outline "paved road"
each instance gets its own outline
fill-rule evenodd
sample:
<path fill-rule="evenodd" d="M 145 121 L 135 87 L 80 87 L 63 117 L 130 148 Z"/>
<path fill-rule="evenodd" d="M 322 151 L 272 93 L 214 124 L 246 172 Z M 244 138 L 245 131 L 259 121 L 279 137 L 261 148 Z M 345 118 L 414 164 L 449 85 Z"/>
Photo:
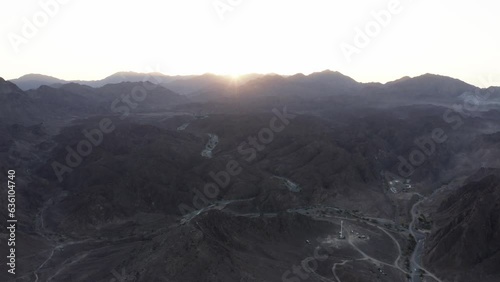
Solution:
<path fill-rule="evenodd" d="M 422 280 L 420 277 L 422 269 L 425 273 L 425 276 L 429 276 L 439 282 L 443 282 L 429 271 L 422 266 L 422 257 L 424 249 L 426 234 L 420 231 L 416 228 L 416 224 L 418 217 L 418 206 L 428 198 L 423 197 L 422 199 L 417 202 L 413 205 L 411 210 L 412 220 L 409 227 L 410 232 L 416 241 L 416 245 L 414 250 L 410 258 L 411 282 L 421 282 Z"/>

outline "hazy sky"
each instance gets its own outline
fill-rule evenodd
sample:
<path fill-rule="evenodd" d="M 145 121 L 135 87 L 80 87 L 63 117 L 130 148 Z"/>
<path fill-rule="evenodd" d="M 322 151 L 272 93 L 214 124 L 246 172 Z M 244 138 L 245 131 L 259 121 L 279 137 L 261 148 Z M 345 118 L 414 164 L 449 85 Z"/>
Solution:
<path fill-rule="evenodd" d="M 118 71 L 159 71 L 166 74 L 198 74 L 209 72 L 220 74 L 265 73 L 293 74 L 301 72 L 306 74 L 327 69 L 339 71 L 361 82 L 376 81 L 385 82 L 408 75 L 413 77 L 427 72 L 451 76 L 479 86 L 500 85 L 500 1 L 492 0 L 461 1 L 453 0 L 342 0 L 147 0 L 135 1 L 113 0 L 50 0 L 28 1 L 0 0 L 0 76 L 10 79 L 29 73 L 41 73 L 65 79 L 99 79 Z M 49 3 L 46 8 L 40 3 Z"/>

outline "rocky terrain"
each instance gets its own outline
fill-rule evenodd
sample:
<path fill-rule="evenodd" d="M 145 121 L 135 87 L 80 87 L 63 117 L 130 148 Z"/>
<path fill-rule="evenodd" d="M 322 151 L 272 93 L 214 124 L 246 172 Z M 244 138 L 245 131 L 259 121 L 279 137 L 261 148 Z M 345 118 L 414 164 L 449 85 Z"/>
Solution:
<path fill-rule="evenodd" d="M 358 281 L 499 281 L 499 145 L 500 120 L 498 88 L 482 89 L 451 78 L 427 74 L 383 84 L 358 82 L 337 72 L 325 71 L 305 76 L 250 75 L 239 81 L 213 75 L 169 77 L 158 74 L 120 74 L 95 82 L 69 82 L 38 76 L 28 76 L 15 81 L 22 86 L 0 79 L 0 164 L 3 182 L 9 169 L 17 170 L 18 266 L 15 280 L 6 275 L 5 264 L 0 273 L 1 281 Z M 2 231 L 0 251 L 6 253 L 6 231 Z M 7 188 L 2 185 L 1 205 L 7 205 Z M 6 220 L 6 208 L 0 214 Z"/>

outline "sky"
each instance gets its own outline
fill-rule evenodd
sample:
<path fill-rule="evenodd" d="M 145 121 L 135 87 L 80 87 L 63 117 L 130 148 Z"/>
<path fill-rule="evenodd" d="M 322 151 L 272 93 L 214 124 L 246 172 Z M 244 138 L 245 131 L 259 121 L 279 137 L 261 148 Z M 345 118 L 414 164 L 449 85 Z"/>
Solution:
<path fill-rule="evenodd" d="M 24 1 L 0 0 L 0 77 L 11 79 L 30 73 L 39 73 L 69 80 L 98 80 L 119 71 L 156 72 L 172 75 L 200 74 L 207 73 L 238 75 L 249 73 L 307 74 L 328 69 L 340 72 L 362 82 L 387 82 L 406 76 L 416 76 L 427 73 L 451 76 L 481 87 L 500 85 L 500 17 L 496 16 L 500 8 L 500 1 L 490 0 L 465 1 L 449 0 L 192 0 L 143 0 L 139 1 L 113 0 L 30 0 Z"/>

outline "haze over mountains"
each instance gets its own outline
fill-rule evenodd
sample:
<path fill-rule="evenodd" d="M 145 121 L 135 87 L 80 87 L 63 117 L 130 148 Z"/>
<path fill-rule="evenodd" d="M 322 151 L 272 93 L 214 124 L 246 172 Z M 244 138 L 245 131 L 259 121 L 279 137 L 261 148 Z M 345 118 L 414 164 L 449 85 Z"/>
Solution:
<path fill-rule="evenodd" d="M 158 84 L 179 94 L 190 96 L 201 99 L 222 97 L 239 93 L 243 96 L 248 92 L 257 95 L 281 95 L 285 93 L 289 96 L 306 96 L 358 95 L 366 95 L 377 96 L 404 99 L 410 96 L 414 97 L 431 96 L 425 98 L 438 100 L 442 98 L 455 98 L 465 92 L 478 90 L 479 88 L 456 79 L 444 76 L 429 74 L 425 74 L 414 78 L 406 77 L 384 84 L 378 83 L 360 83 L 338 72 L 326 70 L 308 75 L 298 74 L 290 76 L 254 74 L 243 75 L 238 77 L 223 76 L 211 74 L 180 76 L 172 76 L 154 73 L 118 72 L 103 79 L 94 81 L 66 81 L 53 77 L 37 74 L 29 74 L 10 81 L 23 90 L 34 90 L 43 85 L 58 88 L 65 84 L 73 83 L 98 88 L 108 84 L 115 84 L 123 82 L 142 82 L 147 81 L 151 83 Z"/>
<path fill-rule="evenodd" d="M 0 166 L 3 172 L 14 168 L 17 173 L 18 267 L 15 279 L 0 271 L 0 281 L 205 281 L 481 281 L 490 282 L 499 281 L 499 225 L 500 88 L 482 89 L 450 77 L 428 74 L 412 78 L 406 77 L 388 83 L 360 83 L 338 72 L 324 71 L 307 75 L 248 75 L 236 79 L 208 74 L 197 76 L 166 76 L 161 74 L 119 73 L 98 81 L 66 81 L 39 75 L 29 75 L 10 81 L 0 80 Z M 6 219 L 7 210 L 2 208 L 0 215 Z M 7 197 L 1 197 L 0 204 L 6 205 Z M 0 252 L 8 251 L 2 242 Z"/>
<path fill-rule="evenodd" d="M 27 74 L 16 79 L 12 79 L 11 82 L 15 83 L 20 89 L 25 90 L 35 89 L 43 85 L 52 86 L 56 86 L 69 83 L 75 83 L 95 87 L 101 87 L 107 84 L 114 84 L 122 82 L 138 82 L 147 81 L 158 84 L 163 83 L 168 83 L 177 80 L 189 80 L 196 77 L 199 81 L 208 80 L 211 78 L 215 80 L 218 76 L 220 80 L 224 77 L 207 74 L 198 76 L 194 75 L 176 76 L 171 76 L 158 73 L 148 73 L 126 72 L 118 72 L 100 80 L 88 81 L 79 80 L 73 81 L 68 81 L 45 75 L 39 74 Z M 178 91 L 184 94 L 189 94 L 184 91 Z M 257 75 L 248 75 L 252 77 Z"/>
<path fill-rule="evenodd" d="M 266 77 L 282 77 L 297 83 L 312 83 L 317 82 L 321 84 L 326 84 L 337 88 L 342 87 L 342 84 L 346 85 L 356 83 L 355 80 L 335 71 L 325 70 L 325 71 L 313 73 L 309 75 L 299 74 L 284 76 L 273 74 L 247 74 L 236 77 L 217 75 L 208 73 L 203 75 L 180 75 L 174 76 L 158 73 L 118 72 L 100 80 L 85 81 L 81 80 L 69 81 L 41 74 L 27 74 L 16 79 L 9 80 L 16 84 L 20 89 L 25 90 L 35 89 L 43 85 L 52 86 L 57 86 L 61 84 L 76 83 L 93 87 L 100 87 L 109 84 L 114 84 L 122 82 L 138 82 L 147 81 L 158 84 L 168 84 L 174 81 L 178 83 L 184 82 L 188 88 L 194 87 L 191 82 L 196 81 L 198 85 L 204 82 L 205 86 L 211 83 L 220 82 L 230 80 L 238 80 L 241 84 L 257 78 Z M 395 81 L 386 84 L 392 84 L 411 79 L 410 77 L 404 77 Z M 195 91 L 180 91 L 172 89 L 182 94 L 189 94 Z M 368 85 L 371 84 L 376 85 L 381 83 L 363 83 Z"/>

